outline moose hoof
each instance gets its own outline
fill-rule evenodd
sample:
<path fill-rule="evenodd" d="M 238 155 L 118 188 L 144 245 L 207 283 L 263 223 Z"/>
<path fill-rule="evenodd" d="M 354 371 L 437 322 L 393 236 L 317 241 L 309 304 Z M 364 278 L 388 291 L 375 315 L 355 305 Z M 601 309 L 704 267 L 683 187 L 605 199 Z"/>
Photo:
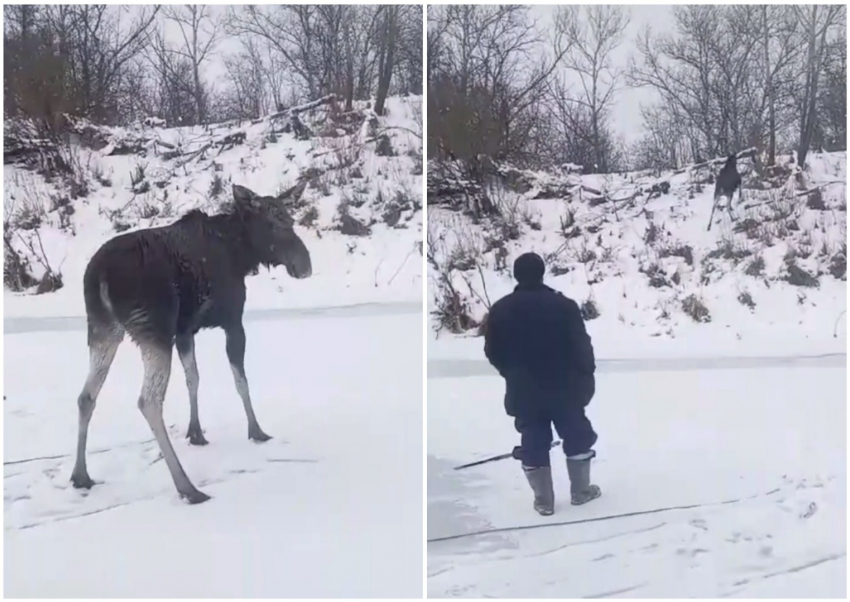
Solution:
<path fill-rule="evenodd" d="M 266 434 L 260 429 L 255 429 L 257 430 L 249 431 L 249 439 L 250 439 L 256 442 L 265 442 L 271 439 L 272 437 Z"/>
<path fill-rule="evenodd" d="M 199 428 L 198 430 L 191 430 L 187 433 L 187 437 L 191 445 L 197 445 L 199 446 L 208 445 L 209 442 L 206 440 L 202 432 Z"/>
<path fill-rule="evenodd" d="M 198 490 L 195 490 L 188 493 L 181 493 L 181 497 L 187 500 L 190 505 L 199 504 L 207 501 L 211 499 L 211 497 Z"/>
<path fill-rule="evenodd" d="M 86 474 L 81 476 L 76 475 L 72 475 L 71 480 L 73 487 L 77 489 L 90 489 L 94 486 L 95 482 Z"/>

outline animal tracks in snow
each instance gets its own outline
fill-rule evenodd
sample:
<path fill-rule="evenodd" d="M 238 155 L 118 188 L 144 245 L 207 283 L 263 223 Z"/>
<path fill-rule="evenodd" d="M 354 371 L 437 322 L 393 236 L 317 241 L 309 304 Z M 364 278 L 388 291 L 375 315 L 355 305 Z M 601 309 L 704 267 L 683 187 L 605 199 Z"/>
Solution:
<path fill-rule="evenodd" d="M 90 453 L 89 465 L 96 484 L 91 490 L 73 488 L 70 477 L 74 461 L 73 454 L 49 455 L 8 461 L 4 466 L 5 531 L 35 528 L 45 524 L 88 517 L 132 504 L 159 499 L 177 501 L 167 471 L 162 470 L 162 456 L 155 440 L 152 438 L 93 449 Z M 218 444 L 199 449 L 193 448 L 185 441 L 183 428 L 172 424 L 168 429 L 173 444 L 190 458 L 186 468 L 197 475 L 198 486 L 203 488 L 224 483 L 234 478 L 260 473 L 276 464 L 298 464 L 319 462 L 318 458 L 300 457 L 283 457 L 281 451 L 288 441 L 276 439 L 260 448 L 239 441 L 222 439 Z"/>
<path fill-rule="evenodd" d="M 686 592 L 689 583 L 702 582 L 718 596 L 733 595 L 760 581 L 791 572 L 797 572 L 838 557 L 843 551 L 828 553 L 811 561 L 801 562 L 790 541 L 811 526 L 823 529 L 818 511 L 833 479 L 815 480 L 796 480 L 785 478 L 779 489 L 731 504 L 708 506 L 665 514 L 663 522 L 644 516 L 504 533 L 521 555 L 506 548 L 478 554 L 465 553 L 464 547 L 476 546 L 477 537 L 471 537 L 466 545 L 457 542 L 451 547 L 436 546 L 431 553 L 441 557 L 441 568 L 428 575 L 439 590 L 438 582 L 446 578 L 445 572 L 451 566 L 455 581 L 452 592 L 466 596 L 486 595 L 487 591 L 474 585 L 471 579 L 488 565 L 504 566 L 504 580 L 510 580 L 510 571 L 539 571 L 545 575 L 548 566 L 569 566 L 581 571 L 579 567 L 604 564 L 606 572 L 619 575 L 608 592 L 598 593 L 589 583 L 585 591 L 578 582 L 574 570 L 546 591 L 558 591 L 569 586 L 575 597 L 609 597 L 623 595 L 635 589 L 648 587 L 646 596 L 656 595 L 652 588 L 680 580 Z M 648 573 L 654 578 L 640 585 L 629 585 Z M 468 575 L 470 583 L 462 583 Z"/>

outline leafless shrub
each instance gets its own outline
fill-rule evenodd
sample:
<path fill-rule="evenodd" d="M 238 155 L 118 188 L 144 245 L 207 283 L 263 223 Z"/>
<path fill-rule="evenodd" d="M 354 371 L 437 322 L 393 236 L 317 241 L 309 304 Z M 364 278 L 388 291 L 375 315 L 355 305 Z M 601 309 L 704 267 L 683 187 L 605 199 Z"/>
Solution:
<path fill-rule="evenodd" d="M 224 186 L 222 177 L 219 173 L 215 173 L 211 182 L 209 192 L 209 196 L 214 198 L 220 196 L 224 191 Z"/>
<path fill-rule="evenodd" d="M 12 237 L 12 233 L 7 225 L 4 232 L 4 285 L 10 290 L 14 292 L 21 292 L 34 286 L 38 283 L 37 279 L 33 276 L 29 260 L 15 249 L 11 243 Z"/>
<path fill-rule="evenodd" d="M 567 239 L 575 238 L 581 234 L 581 228 L 576 223 L 575 216 L 576 212 L 575 209 L 568 208 L 563 216 L 559 218 L 560 222 L 560 231 L 563 237 Z"/>
<path fill-rule="evenodd" d="M 785 263 L 787 273 L 783 279 L 794 286 L 809 288 L 815 288 L 819 287 L 819 283 L 818 278 L 799 266 L 793 256 L 790 257 L 786 256 Z"/>
<path fill-rule="evenodd" d="M 649 223 L 646 231 L 644 234 L 644 242 L 648 245 L 652 245 L 658 240 L 659 234 L 659 229 L 653 221 L 649 221 Z"/>
<path fill-rule="evenodd" d="M 326 197 L 331 195 L 332 182 L 331 180 L 332 176 L 331 172 L 325 171 L 310 180 L 310 187 L 319 191 L 322 195 Z"/>
<path fill-rule="evenodd" d="M 589 321 L 600 317 L 601 315 L 595 302 L 592 298 L 589 298 L 581 304 L 580 309 L 582 317 L 585 321 Z"/>
<path fill-rule="evenodd" d="M 55 291 L 61 289 L 63 285 L 63 280 L 61 271 L 52 267 L 50 263 L 43 245 L 39 229 L 35 229 L 26 236 L 17 233 L 19 239 L 26 248 L 30 256 L 43 267 L 44 273 L 41 279 L 38 283 L 36 294 L 42 294 Z"/>
<path fill-rule="evenodd" d="M 765 266 L 764 258 L 760 255 L 756 255 L 748 264 L 744 271 L 748 275 L 754 277 L 759 277 L 764 274 Z"/>
<path fill-rule="evenodd" d="M 337 216 L 338 224 L 337 228 L 343 234 L 349 236 L 365 237 L 371 235 L 371 227 L 367 224 L 360 220 L 350 214 L 349 207 L 345 201 L 339 203 Z"/>
<path fill-rule="evenodd" d="M 677 244 L 665 245 L 659 251 L 659 258 L 674 257 L 679 257 L 683 258 L 688 266 L 693 266 L 694 259 L 692 246 L 680 243 L 675 243 Z"/>
<path fill-rule="evenodd" d="M 468 303 L 454 287 L 448 277 L 442 274 L 437 279 L 437 285 L 435 293 L 435 300 L 436 308 L 431 314 L 437 319 L 437 333 L 444 329 L 454 334 L 461 334 L 479 326 L 478 322 L 471 316 L 471 310 Z"/>
<path fill-rule="evenodd" d="M 143 163 L 138 163 L 132 171 L 131 170 L 130 176 L 132 188 L 134 189 L 146 180 L 146 174 L 147 164 Z"/>
<path fill-rule="evenodd" d="M 757 220 L 751 217 L 747 217 L 733 226 L 733 231 L 737 233 L 745 233 L 747 238 L 753 240 L 757 239 L 759 236 L 761 223 Z"/>
<path fill-rule="evenodd" d="M 741 304 L 746 306 L 752 311 L 755 309 L 756 305 L 751 295 L 748 291 L 741 291 L 738 296 L 737 299 Z"/>
<path fill-rule="evenodd" d="M 315 205 L 311 205 L 302 215 L 299 220 L 299 224 L 304 227 L 310 228 L 314 227 L 319 217 L 319 211 Z"/>
<path fill-rule="evenodd" d="M 656 288 L 671 287 L 672 285 L 661 267 L 656 263 L 652 263 L 644 268 L 642 266 L 641 270 L 648 278 L 650 287 Z"/>
<path fill-rule="evenodd" d="M 847 256 L 847 245 L 845 241 L 841 246 L 838 252 L 835 253 L 830 260 L 829 267 L 829 272 L 835 279 L 846 280 Z"/>
<path fill-rule="evenodd" d="M 707 257 L 714 259 L 719 258 L 738 262 L 752 254 L 752 251 L 744 245 L 729 237 L 719 240 L 716 248 L 707 253 Z"/>
<path fill-rule="evenodd" d="M 683 299 L 682 304 L 682 310 L 696 322 L 701 323 L 707 323 L 711 321 L 710 313 L 708 309 L 700 298 L 693 294 L 692 294 Z"/>
<path fill-rule="evenodd" d="M 392 145 L 392 143 L 388 135 L 385 133 L 380 135 L 379 136 L 375 151 L 376 155 L 383 157 L 393 157 L 397 155 Z"/>
<path fill-rule="evenodd" d="M 816 188 L 807 196 L 806 206 L 810 209 L 821 211 L 828 209 L 824 201 L 822 192 L 820 188 Z"/>

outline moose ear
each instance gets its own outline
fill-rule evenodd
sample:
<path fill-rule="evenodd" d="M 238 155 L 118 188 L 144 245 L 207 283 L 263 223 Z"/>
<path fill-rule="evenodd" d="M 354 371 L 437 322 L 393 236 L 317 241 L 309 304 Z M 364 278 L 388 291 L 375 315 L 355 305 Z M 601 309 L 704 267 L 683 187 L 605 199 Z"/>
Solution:
<path fill-rule="evenodd" d="M 257 195 L 253 192 L 245 187 L 233 183 L 232 190 L 233 196 L 235 203 L 247 204 L 257 198 Z"/>
<path fill-rule="evenodd" d="M 286 205 L 298 203 L 307 185 L 307 180 L 303 179 L 293 187 L 284 191 L 276 197 L 278 201 Z"/>

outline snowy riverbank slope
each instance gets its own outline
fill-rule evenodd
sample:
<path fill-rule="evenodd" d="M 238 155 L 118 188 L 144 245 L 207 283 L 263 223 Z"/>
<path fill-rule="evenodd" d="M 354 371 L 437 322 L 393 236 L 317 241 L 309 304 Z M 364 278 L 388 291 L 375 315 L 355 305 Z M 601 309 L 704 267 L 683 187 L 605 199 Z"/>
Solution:
<path fill-rule="evenodd" d="M 481 342 L 443 336 L 453 328 L 473 335 L 486 314 L 487 305 L 512 290 L 511 264 L 520 253 L 533 250 L 547 259 L 547 283 L 577 300 L 586 309 L 588 328 L 602 357 L 751 355 L 844 352 L 846 344 L 846 152 L 812 154 L 803 174 L 785 156 L 774 173 L 757 175 L 749 158 L 738 159 L 744 182 L 744 202 L 734 204 L 735 222 L 718 209 L 711 230 L 707 231 L 714 189 L 713 179 L 723 161 L 665 173 L 648 172 L 602 175 L 528 172 L 499 166 L 489 188 L 479 189 L 475 205 L 463 205 L 476 196 L 456 191 L 475 187 L 459 176 L 429 173 L 429 311 L 436 313 L 434 328 L 443 327 L 435 344 L 429 346 L 429 357 L 480 355 Z M 485 196 L 502 214 L 488 218 L 480 200 Z"/>
<path fill-rule="evenodd" d="M 104 241 L 124 230 L 168 224 L 190 209 L 199 208 L 211 213 L 230 198 L 231 183 L 244 185 L 260 194 L 275 194 L 309 172 L 315 176 L 295 213 L 298 232 L 312 253 L 314 277 L 303 281 L 291 280 L 281 267 L 249 278 L 248 308 L 307 307 L 421 299 L 422 175 L 421 97 L 389 98 L 386 115 L 378 118 L 365 102 L 346 114 L 333 103 L 324 103 L 253 122 L 229 123 L 203 127 L 166 128 L 162 127 L 103 128 L 84 125 L 57 153 L 29 153 L 30 168 L 22 160 L 4 166 L 4 204 L 9 244 L 16 251 L 30 280 L 24 293 L 5 290 L 5 316 L 84 316 L 81 282 L 88 259 Z M 47 268 L 62 275 L 63 288 L 40 295 L 33 295 Z"/>

